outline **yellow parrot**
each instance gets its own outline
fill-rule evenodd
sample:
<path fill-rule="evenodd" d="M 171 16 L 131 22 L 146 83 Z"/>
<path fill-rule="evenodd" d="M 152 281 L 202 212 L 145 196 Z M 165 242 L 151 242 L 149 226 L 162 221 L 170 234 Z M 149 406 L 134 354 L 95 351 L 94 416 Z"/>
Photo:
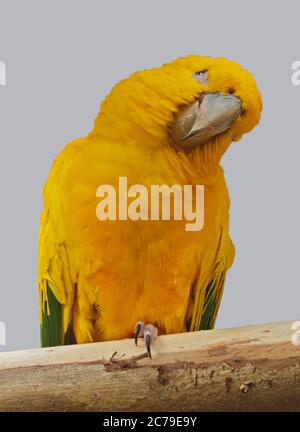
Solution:
<path fill-rule="evenodd" d="M 262 108 L 261 95 L 251 74 L 237 63 L 226 59 L 190 55 L 159 67 L 135 73 L 115 86 L 102 103 L 92 131 L 86 136 L 70 142 L 55 159 L 43 192 L 44 202 L 39 239 L 38 285 L 40 304 L 41 338 L 42 346 L 122 339 L 133 336 L 137 344 L 138 337 L 144 337 L 148 353 L 156 335 L 213 328 L 223 292 L 226 273 L 234 260 L 234 247 L 229 235 L 229 198 L 223 171 L 219 161 L 229 145 L 254 128 L 259 121 Z M 149 192 L 152 185 L 193 185 L 204 185 L 204 224 L 202 229 L 189 231 L 185 229 L 186 220 L 162 220 L 119 218 L 100 220 L 95 212 L 100 201 L 96 191 L 100 185 L 111 185 L 117 191 L 120 177 L 127 179 L 128 185 L 144 185 Z"/>

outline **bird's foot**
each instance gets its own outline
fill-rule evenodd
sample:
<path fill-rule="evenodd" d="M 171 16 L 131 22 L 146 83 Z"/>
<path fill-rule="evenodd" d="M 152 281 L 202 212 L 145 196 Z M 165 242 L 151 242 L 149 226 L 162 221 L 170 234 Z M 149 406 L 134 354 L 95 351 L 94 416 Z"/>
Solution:
<path fill-rule="evenodd" d="M 142 321 L 138 321 L 135 326 L 134 332 L 135 342 L 136 346 L 139 337 L 144 337 L 144 339 L 149 357 L 151 358 L 151 345 L 157 336 L 158 334 L 158 329 L 152 324 L 147 324 L 145 325 Z"/>

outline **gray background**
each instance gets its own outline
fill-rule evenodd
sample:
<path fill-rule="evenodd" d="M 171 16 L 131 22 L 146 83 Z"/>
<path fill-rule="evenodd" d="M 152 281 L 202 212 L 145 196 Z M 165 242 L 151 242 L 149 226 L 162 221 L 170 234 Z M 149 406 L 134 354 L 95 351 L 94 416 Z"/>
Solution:
<path fill-rule="evenodd" d="M 41 191 L 53 159 L 67 142 L 88 132 L 91 128 L 101 100 L 115 83 L 136 70 L 153 67 L 190 53 L 215 56 L 224 56 L 237 61 L 253 72 L 263 95 L 264 109 L 260 126 L 231 147 L 223 161 L 232 202 L 231 213 L 231 232 L 237 251 L 235 263 L 229 274 L 216 327 L 224 327 L 299 318 L 300 295 L 299 290 L 299 223 L 300 219 L 299 192 L 300 177 L 299 162 L 300 151 L 299 132 L 300 88 L 291 85 L 291 63 L 300 59 L 299 42 L 300 3 L 295 1 L 270 2 L 254 1 L 144 1 L 140 0 L 98 1 L 0 1 L 0 59 L 7 65 L 7 87 L 0 87 L 0 197 L 1 201 L 0 246 L 0 321 L 6 321 L 8 345 L 0 350 L 9 350 L 39 346 L 39 331 L 36 280 L 39 217 L 42 207 Z"/>

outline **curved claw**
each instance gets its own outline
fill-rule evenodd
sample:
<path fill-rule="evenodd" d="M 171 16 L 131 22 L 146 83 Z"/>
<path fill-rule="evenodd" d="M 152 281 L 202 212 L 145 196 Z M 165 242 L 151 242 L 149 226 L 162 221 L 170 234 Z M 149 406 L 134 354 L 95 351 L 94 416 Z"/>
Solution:
<path fill-rule="evenodd" d="M 147 333 L 145 333 L 144 338 L 148 354 L 149 357 L 152 358 L 151 353 L 151 343 L 152 339 L 151 338 L 151 334 Z"/>
<path fill-rule="evenodd" d="M 157 329 L 154 325 L 150 324 L 149 324 L 144 327 L 144 339 L 149 357 L 152 358 L 151 353 L 151 345 L 153 341 L 156 337 L 158 333 L 158 331 Z"/>
<path fill-rule="evenodd" d="M 138 337 L 139 337 L 143 335 L 144 327 L 144 323 L 142 321 L 138 321 L 136 325 L 134 330 L 135 344 L 137 346 Z"/>

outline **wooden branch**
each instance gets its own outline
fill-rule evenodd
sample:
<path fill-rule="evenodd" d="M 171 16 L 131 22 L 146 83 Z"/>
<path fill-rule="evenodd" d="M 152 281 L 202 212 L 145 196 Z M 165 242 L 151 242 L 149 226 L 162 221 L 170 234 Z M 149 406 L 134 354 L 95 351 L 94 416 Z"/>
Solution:
<path fill-rule="evenodd" d="M 292 322 L 279 323 L 220 330 L 159 336 L 153 346 L 153 359 L 145 358 L 145 348 L 143 340 L 136 348 L 132 339 L 81 345 L 2 353 L 0 355 L 0 411 L 219 411 L 258 411 L 267 410 L 300 411 L 300 346 L 292 345 L 291 338 L 293 332 L 291 328 Z"/>

